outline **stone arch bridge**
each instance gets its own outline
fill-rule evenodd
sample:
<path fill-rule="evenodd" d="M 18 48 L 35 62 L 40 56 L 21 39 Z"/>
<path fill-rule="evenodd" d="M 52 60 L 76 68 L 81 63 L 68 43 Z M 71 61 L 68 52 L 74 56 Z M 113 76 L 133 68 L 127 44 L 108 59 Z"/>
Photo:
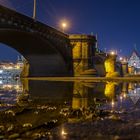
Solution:
<path fill-rule="evenodd" d="M 6 8 L 0 5 L 0 43 L 2 43 L 7 45 L 18 51 L 18 52 L 24 56 L 29 64 L 27 64 L 28 66 L 24 69 L 23 76 L 25 77 L 29 76 L 33 77 L 40 76 L 71 76 L 73 72 L 72 63 L 72 53 L 70 45 L 69 36 L 53 28 L 34 20 L 31 18 L 16 12 L 16 11 Z"/>

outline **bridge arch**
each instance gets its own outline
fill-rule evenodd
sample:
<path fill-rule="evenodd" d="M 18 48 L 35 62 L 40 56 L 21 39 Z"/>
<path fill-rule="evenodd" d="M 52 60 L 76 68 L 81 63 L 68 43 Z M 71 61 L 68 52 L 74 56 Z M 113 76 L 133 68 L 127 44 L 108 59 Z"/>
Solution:
<path fill-rule="evenodd" d="M 64 58 L 54 45 L 55 44 L 52 45 L 50 41 L 49 43 L 49 40 L 42 38 L 38 33 L 34 32 L 29 32 L 23 31 L 16 29 L 7 29 L 3 28 L 1 29 L 0 30 L 0 42 L 9 46 L 16 50 L 25 57 L 29 64 L 28 75 L 22 75 L 25 76 L 35 77 L 38 76 L 65 76 L 71 74 L 69 67 L 68 68 L 67 63 Z"/>

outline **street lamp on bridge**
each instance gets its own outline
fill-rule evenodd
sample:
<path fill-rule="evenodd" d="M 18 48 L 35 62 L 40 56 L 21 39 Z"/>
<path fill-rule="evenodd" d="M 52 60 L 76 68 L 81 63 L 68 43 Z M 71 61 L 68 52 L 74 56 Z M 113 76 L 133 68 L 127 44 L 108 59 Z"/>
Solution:
<path fill-rule="evenodd" d="M 63 33 L 65 33 L 65 32 L 69 25 L 69 22 L 68 21 L 64 19 L 65 20 L 61 20 L 59 25 Z"/>
<path fill-rule="evenodd" d="M 65 22 L 63 22 L 62 25 L 62 30 L 64 33 L 67 26 L 67 23 Z"/>

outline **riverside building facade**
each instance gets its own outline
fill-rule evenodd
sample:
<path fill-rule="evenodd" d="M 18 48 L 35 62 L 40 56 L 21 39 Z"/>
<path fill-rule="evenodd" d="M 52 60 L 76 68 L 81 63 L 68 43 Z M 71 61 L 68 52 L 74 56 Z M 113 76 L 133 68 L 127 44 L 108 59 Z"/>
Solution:
<path fill-rule="evenodd" d="M 24 63 L 23 65 L 23 61 L 22 57 L 20 58 L 19 56 L 16 63 L 6 61 L 0 62 L 0 79 L 4 79 L 2 80 L 8 79 L 6 80 L 12 79 L 16 77 L 20 77 L 20 72 L 21 74 L 22 70 Z"/>
<path fill-rule="evenodd" d="M 128 60 L 128 66 L 131 66 L 132 67 L 133 65 L 134 69 L 134 73 L 136 74 L 140 74 L 140 56 L 136 50 L 134 50 Z"/>

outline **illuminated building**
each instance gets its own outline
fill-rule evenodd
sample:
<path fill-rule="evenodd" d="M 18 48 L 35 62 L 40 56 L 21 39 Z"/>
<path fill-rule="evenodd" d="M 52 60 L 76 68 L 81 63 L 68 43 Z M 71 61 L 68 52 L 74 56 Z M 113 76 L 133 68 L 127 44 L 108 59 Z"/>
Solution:
<path fill-rule="evenodd" d="M 18 59 L 16 63 L 8 62 L 1 62 L 0 65 L 0 79 L 7 79 L 7 80 L 15 77 L 19 77 L 23 67 L 23 61 L 22 57 L 21 60 L 18 56 Z"/>
<path fill-rule="evenodd" d="M 128 66 L 132 66 L 131 67 L 133 66 L 135 70 L 135 73 L 140 73 L 140 57 L 137 51 L 135 50 L 134 50 L 131 55 L 128 61 Z"/>

